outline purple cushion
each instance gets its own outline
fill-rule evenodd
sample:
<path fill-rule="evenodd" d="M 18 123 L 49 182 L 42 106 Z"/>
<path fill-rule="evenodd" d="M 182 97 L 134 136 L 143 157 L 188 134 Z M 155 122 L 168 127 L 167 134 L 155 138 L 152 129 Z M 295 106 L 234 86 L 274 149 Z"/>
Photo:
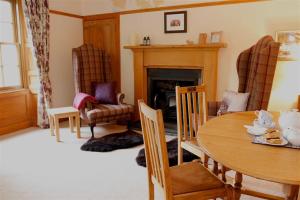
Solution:
<path fill-rule="evenodd" d="M 99 102 L 97 103 L 110 104 L 117 104 L 117 101 L 115 89 L 115 83 L 113 82 L 109 82 L 107 83 L 97 83 L 94 85 L 95 91 L 95 99 Z"/>

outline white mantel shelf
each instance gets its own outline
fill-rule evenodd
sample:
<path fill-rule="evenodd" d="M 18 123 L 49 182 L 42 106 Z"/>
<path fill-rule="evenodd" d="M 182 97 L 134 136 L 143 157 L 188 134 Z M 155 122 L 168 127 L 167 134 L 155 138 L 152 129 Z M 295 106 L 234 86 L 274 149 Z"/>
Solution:
<path fill-rule="evenodd" d="M 179 48 L 226 48 L 227 46 L 227 44 L 225 43 L 208 43 L 206 44 L 201 44 L 183 45 L 153 45 L 147 46 L 143 45 L 129 46 L 131 45 L 125 46 L 123 47 L 126 49 L 162 49 Z"/>

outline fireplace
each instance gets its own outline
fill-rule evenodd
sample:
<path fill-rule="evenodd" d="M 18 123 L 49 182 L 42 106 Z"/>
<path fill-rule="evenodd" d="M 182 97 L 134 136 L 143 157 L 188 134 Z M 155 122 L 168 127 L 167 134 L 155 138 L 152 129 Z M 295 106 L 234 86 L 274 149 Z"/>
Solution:
<path fill-rule="evenodd" d="M 161 109 L 163 113 L 164 117 L 164 121 L 170 123 L 176 123 L 176 101 L 175 86 L 191 86 L 201 84 L 201 69 L 180 69 L 176 68 L 172 69 L 152 68 L 147 69 L 147 85 L 148 97 L 147 101 L 150 106 L 156 109 Z"/>
<path fill-rule="evenodd" d="M 226 48 L 226 43 L 210 43 L 212 44 L 194 45 L 162 45 L 140 46 L 125 46 L 124 49 L 131 49 L 133 53 L 134 81 L 134 95 L 135 113 L 134 120 L 138 120 L 139 118 L 137 99 L 143 99 L 148 104 L 152 106 L 154 105 L 154 100 L 148 96 L 153 95 L 153 90 L 148 92 L 149 88 L 148 83 L 149 81 L 158 86 L 169 88 L 174 88 L 175 84 L 180 84 L 181 86 L 190 85 L 192 82 L 197 84 L 200 78 L 202 83 L 206 85 L 207 99 L 209 101 L 216 101 L 217 81 L 218 55 L 219 48 Z M 176 73 L 175 68 L 179 70 L 192 70 L 193 74 L 198 74 L 198 78 L 194 80 L 188 80 L 189 76 L 188 76 L 189 72 L 185 73 L 178 73 L 188 77 L 184 77 L 171 78 L 170 74 Z M 165 97 L 168 101 L 167 105 L 170 107 L 175 103 L 173 95 L 169 90 L 165 93 L 169 94 Z M 152 72 L 152 70 L 162 69 L 161 74 L 167 73 L 163 70 L 168 70 L 167 76 L 161 77 L 160 78 L 156 76 L 157 71 Z M 153 76 L 151 81 L 152 74 Z"/>

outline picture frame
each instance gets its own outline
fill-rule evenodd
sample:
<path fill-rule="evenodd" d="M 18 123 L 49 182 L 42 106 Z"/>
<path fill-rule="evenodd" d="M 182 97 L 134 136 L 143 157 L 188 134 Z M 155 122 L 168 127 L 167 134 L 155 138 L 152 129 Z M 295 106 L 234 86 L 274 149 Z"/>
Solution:
<path fill-rule="evenodd" d="M 165 12 L 164 15 L 164 32 L 167 33 L 186 33 L 187 31 L 187 11 L 178 11 L 174 12 Z"/>
<path fill-rule="evenodd" d="M 222 42 L 222 31 L 218 31 L 214 32 L 211 32 L 211 36 L 210 41 L 212 43 L 218 43 Z"/>
<path fill-rule="evenodd" d="M 199 42 L 197 42 L 201 45 L 202 44 L 206 44 L 207 42 L 207 33 L 200 33 L 199 36 Z"/>
<path fill-rule="evenodd" d="M 300 30 L 292 30 L 288 31 L 277 31 L 276 34 L 276 41 L 282 44 L 280 46 L 278 58 L 281 60 L 291 60 L 291 61 L 299 59 L 300 55 Z"/>

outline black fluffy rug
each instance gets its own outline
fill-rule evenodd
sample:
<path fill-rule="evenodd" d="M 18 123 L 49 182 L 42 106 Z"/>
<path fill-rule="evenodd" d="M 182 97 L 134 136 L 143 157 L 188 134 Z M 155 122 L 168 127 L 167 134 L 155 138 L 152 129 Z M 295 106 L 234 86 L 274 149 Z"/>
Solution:
<path fill-rule="evenodd" d="M 167 148 L 169 160 L 169 164 L 170 166 L 174 166 L 178 164 L 178 141 L 176 137 L 175 139 L 171 140 L 172 141 L 167 142 Z M 141 166 L 146 167 L 145 152 L 144 148 L 140 150 L 136 159 L 137 164 Z M 197 156 L 185 150 L 183 150 L 183 161 L 185 162 L 189 162 L 196 159 L 200 159 Z"/>
<path fill-rule="evenodd" d="M 81 150 L 85 151 L 106 152 L 112 151 L 118 149 L 124 149 L 129 148 L 143 144 L 143 137 L 142 135 L 137 133 L 130 130 L 128 130 L 128 131 L 120 133 L 111 134 L 100 138 L 89 139 L 86 143 L 81 146 Z"/>

